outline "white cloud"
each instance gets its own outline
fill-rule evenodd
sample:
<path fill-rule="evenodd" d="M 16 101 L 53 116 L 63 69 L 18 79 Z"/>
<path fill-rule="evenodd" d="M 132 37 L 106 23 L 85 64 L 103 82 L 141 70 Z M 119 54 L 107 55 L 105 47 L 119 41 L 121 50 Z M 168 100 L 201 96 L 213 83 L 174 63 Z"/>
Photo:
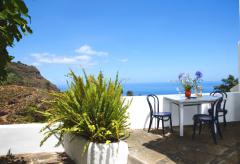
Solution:
<path fill-rule="evenodd" d="M 100 51 L 95 51 L 91 46 L 87 45 L 84 45 L 79 48 L 80 49 L 75 50 L 76 54 L 71 56 L 63 55 L 57 55 L 49 53 L 35 53 L 31 54 L 31 56 L 33 59 L 32 64 L 36 66 L 37 66 L 44 63 L 45 64 L 78 64 L 82 65 L 91 66 L 97 65 L 97 63 L 103 59 L 100 58 L 107 59 L 102 57 L 104 57 L 108 55 L 108 52 Z"/>
<path fill-rule="evenodd" d="M 108 52 L 100 51 L 93 50 L 91 46 L 87 45 L 84 45 L 79 48 L 74 51 L 80 54 L 90 55 L 103 56 L 107 56 L 108 54 Z"/>
<path fill-rule="evenodd" d="M 83 61 L 89 61 L 93 58 L 91 56 L 85 55 L 81 55 L 74 57 L 78 60 Z"/>
<path fill-rule="evenodd" d="M 124 63 L 128 62 L 128 58 L 126 58 L 118 60 L 123 63 Z"/>
<path fill-rule="evenodd" d="M 48 53 L 35 53 L 31 55 L 35 60 L 37 61 L 33 63 L 40 63 L 57 64 L 72 64 L 77 63 L 75 64 L 80 63 L 85 62 L 85 63 L 90 61 L 91 59 L 91 57 L 86 55 L 69 56 L 61 56 Z"/>

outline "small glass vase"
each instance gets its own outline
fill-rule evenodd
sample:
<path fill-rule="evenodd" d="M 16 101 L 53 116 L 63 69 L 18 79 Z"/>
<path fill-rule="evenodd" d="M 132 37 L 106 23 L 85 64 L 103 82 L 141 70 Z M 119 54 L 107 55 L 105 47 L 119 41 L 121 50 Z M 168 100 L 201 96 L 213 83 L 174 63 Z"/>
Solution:
<path fill-rule="evenodd" d="M 198 90 L 199 88 L 199 96 L 202 96 L 202 86 L 199 86 Z"/>
<path fill-rule="evenodd" d="M 198 97 L 199 95 L 198 90 L 198 86 L 196 86 L 195 89 L 195 96 Z"/>

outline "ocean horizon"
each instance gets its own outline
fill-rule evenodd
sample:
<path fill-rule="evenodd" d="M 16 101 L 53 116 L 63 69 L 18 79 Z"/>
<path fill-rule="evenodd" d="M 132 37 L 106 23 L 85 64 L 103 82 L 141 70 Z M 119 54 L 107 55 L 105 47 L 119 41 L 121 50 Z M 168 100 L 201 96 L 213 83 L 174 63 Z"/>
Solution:
<path fill-rule="evenodd" d="M 184 93 L 183 88 L 182 88 L 180 83 L 178 82 L 152 82 L 147 83 L 123 83 L 123 95 L 127 95 L 127 91 L 132 91 L 134 96 L 138 96 L 152 94 L 160 95 L 169 94 L 175 94 Z M 209 93 L 213 91 L 214 90 L 214 86 L 217 86 L 221 84 L 223 82 L 219 81 L 205 81 L 201 83 L 203 93 Z M 59 85 L 58 88 L 62 91 L 63 91 L 67 90 L 68 86 L 66 85 Z M 179 92 L 177 88 L 179 88 L 180 91 Z M 192 92 L 194 93 L 194 89 Z"/>

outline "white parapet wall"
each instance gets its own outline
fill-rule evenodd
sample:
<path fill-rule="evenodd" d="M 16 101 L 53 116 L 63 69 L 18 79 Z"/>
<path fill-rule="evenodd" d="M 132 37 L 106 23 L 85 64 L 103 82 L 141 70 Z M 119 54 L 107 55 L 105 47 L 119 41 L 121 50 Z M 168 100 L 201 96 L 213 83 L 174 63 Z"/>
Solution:
<path fill-rule="evenodd" d="M 150 112 L 148 104 L 146 98 L 146 96 L 126 96 L 127 101 L 132 99 L 132 103 L 129 108 L 128 111 L 130 119 L 129 118 L 130 128 L 133 129 L 147 129 L 149 125 L 149 112 Z M 240 121 L 240 93 L 238 92 L 229 92 L 228 95 L 227 103 L 226 104 L 226 108 L 228 111 L 226 118 L 228 122 L 236 121 Z M 192 119 L 193 115 L 197 113 L 197 107 L 195 106 L 189 106 L 184 108 L 184 125 L 190 125 L 194 124 Z M 163 96 L 180 96 L 178 95 L 158 95 L 158 96 L 160 103 L 159 107 L 160 112 L 163 111 L 169 111 L 169 102 L 163 98 L 165 97 Z M 173 126 L 178 126 L 179 124 L 179 115 L 178 108 L 176 105 L 172 105 L 173 109 L 172 112 L 172 116 Z M 209 104 L 203 104 L 202 107 L 202 113 L 207 113 L 207 109 L 210 107 Z M 157 127 L 156 126 L 156 122 L 153 122 L 152 127 L 153 128 Z M 166 122 L 166 126 L 170 125 L 168 124 L 170 123 Z M 222 122 L 222 120 L 220 117 L 220 121 Z M 208 95 L 208 93 L 205 94 Z M 161 128 L 161 123 L 160 126 Z"/>
<path fill-rule="evenodd" d="M 35 124 L 20 124 L 4 125 L 0 125 L 0 156 L 2 155 L 6 155 L 9 150 L 14 154 L 34 153 L 45 152 L 63 152 L 63 148 L 62 146 L 56 147 L 55 146 L 58 141 L 58 139 L 54 136 L 53 136 L 47 140 L 45 144 L 41 147 L 40 146 L 40 142 L 44 137 L 43 133 L 40 133 L 40 130 L 46 125 L 44 124 L 37 124 L 33 123 Z"/>

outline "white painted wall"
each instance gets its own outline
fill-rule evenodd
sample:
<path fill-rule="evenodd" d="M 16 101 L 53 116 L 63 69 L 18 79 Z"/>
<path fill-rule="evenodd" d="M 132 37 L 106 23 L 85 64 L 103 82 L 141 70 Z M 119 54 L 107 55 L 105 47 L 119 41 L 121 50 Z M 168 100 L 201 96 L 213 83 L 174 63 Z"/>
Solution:
<path fill-rule="evenodd" d="M 47 152 L 63 152 L 63 146 L 55 147 L 55 145 L 58 141 L 58 139 L 54 136 L 50 138 L 46 142 L 41 148 L 40 146 L 40 142 L 44 137 L 43 133 L 40 133 L 40 130 L 46 125 L 41 123 L 36 123 L 32 124 L 20 124 L 4 125 L 0 125 L 0 155 L 6 155 L 9 149 L 11 149 L 11 153 L 16 154 L 32 153 Z"/>
<path fill-rule="evenodd" d="M 128 100 L 132 99 L 132 103 L 129 109 L 128 109 L 130 120 L 129 119 L 131 129 L 141 129 L 148 128 L 149 124 L 149 107 L 146 98 L 146 96 L 134 96 L 130 97 L 128 96 L 126 97 Z M 228 99 L 226 104 L 226 108 L 228 111 L 227 118 L 226 116 L 227 121 L 240 121 L 240 92 L 229 92 L 228 95 Z M 197 107 L 193 106 L 189 106 L 184 108 L 184 125 L 192 125 L 193 123 L 192 119 L 193 115 L 197 113 Z M 179 124 L 179 117 L 178 108 L 177 106 L 173 104 L 172 116 L 173 126 L 178 126 Z M 158 96 L 160 103 L 160 111 L 169 111 L 169 103 L 168 101 L 164 99 L 164 95 L 158 95 Z M 209 104 L 203 104 L 202 107 L 202 113 L 207 113 L 207 109 L 209 108 Z M 156 122 L 153 122 L 152 127 L 152 128 L 156 127 Z M 165 125 L 168 126 L 168 122 L 165 122 Z M 173 96 L 179 96 L 177 95 L 170 95 Z M 220 117 L 220 121 L 222 122 L 222 120 Z M 161 124 L 160 122 L 160 126 L 161 128 Z"/>
<path fill-rule="evenodd" d="M 240 42 L 239 40 L 237 44 L 238 48 L 238 79 L 240 79 Z M 240 13 L 240 0 L 239 1 L 239 15 Z M 240 85 L 238 85 L 238 91 L 240 91 Z"/>

